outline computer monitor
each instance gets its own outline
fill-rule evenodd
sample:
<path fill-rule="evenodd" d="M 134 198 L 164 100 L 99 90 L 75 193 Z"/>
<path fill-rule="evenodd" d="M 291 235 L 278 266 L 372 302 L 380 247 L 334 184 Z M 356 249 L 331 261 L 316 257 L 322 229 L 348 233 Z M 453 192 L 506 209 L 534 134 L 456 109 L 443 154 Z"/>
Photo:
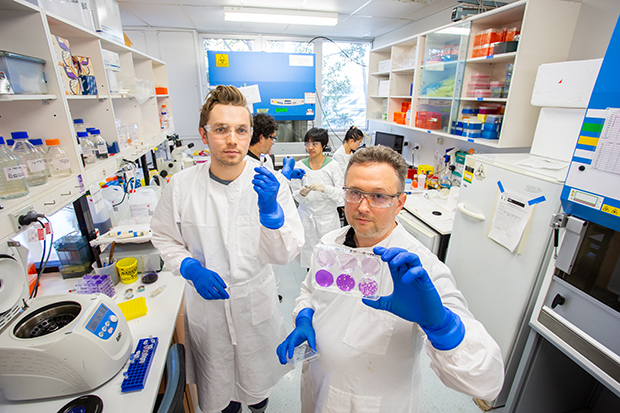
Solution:
<path fill-rule="evenodd" d="M 404 136 L 385 132 L 375 131 L 375 145 L 381 145 L 389 147 L 393 149 L 397 152 L 402 155 L 403 146 L 404 140 Z"/>

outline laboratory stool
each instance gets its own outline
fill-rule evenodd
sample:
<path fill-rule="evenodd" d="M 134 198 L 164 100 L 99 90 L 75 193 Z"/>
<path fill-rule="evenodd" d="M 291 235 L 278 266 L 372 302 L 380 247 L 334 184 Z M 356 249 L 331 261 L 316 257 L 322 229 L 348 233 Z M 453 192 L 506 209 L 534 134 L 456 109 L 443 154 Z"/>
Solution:
<path fill-rule="evenodd" d="M 175 343 L 170 348 L 167 356 L 165 369 L 166 375 L 166 389 L 163 395 L 159 395 L 153 410 L 154 413 L 186 413 L 183 404 L 186 384 L 185 367 L 185 350 L 183 344 L 179 343 Z"/>

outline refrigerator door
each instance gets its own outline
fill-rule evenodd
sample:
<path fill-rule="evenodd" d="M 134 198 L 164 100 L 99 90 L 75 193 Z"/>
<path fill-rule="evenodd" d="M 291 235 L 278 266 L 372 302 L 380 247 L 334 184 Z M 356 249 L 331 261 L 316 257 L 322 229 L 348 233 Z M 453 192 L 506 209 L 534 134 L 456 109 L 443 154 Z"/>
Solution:
<path fill-rule="evenodd" d="M 412 235 L 436 255 L 438 254 L 440 241 L 439 243 L 440 234 L 439 234 L 422 222 L 411 213 L 403 209 L 400 212 L 397 217 L 400 224 Z"/>
<path fill-rule="evenodd" d="M 504 164 L 492 159 L 474 155 L 471 161 L 475 160 L 472 182 L 462 184 L 455 220 L 446 259 L 459 288 L 467 300 L 470 310 L 499 344 L 505 363 L 509 363 L 520 328 L 525 323 L 526 311 L 535 286 L 541 264 L 550 244 L 551 230 L 549 224 L 552 214 L 559 212 L 561 183 L 540 175 L 540 180 L 531 172 L 520 173 L 517 166 Z M 520 243 L 513 252 L 488 237 L 495 207 L 500 191 L 499 181 L 506 191 L 516 192 L 532 200 L 544 195 L 546 200 L 535 205 L 529 227 L 526 227 Z"/>

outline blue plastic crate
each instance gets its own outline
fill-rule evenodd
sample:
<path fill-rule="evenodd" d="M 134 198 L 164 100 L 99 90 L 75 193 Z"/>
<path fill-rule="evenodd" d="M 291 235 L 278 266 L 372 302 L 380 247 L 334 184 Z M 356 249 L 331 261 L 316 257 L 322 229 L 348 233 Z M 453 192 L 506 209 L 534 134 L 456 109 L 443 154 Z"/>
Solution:
<path fill-rule="evenodd" d="M 158 338 L 155 337 L 140 339 L 136 347 L 136 350 L 130 356 L 130 362 L 129 367 L 124 374 L 125 377 L 121 385 L 121 390 L 123 393 L 131 391 L 141 390 L 144 389 L 146 381 L 158 343 Z"/>

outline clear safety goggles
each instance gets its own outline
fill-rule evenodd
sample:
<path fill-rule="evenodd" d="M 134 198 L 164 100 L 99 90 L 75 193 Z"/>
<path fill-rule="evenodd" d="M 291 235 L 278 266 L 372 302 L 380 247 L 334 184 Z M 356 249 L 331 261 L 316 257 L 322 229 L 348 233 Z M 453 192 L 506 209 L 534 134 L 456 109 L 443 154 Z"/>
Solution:
<path fill-rule="evenodd" d="M 321 142 L 305 142 L 305 146 L 308 147 L 317 147 L 321 146 Z"/>
<path fill-rule="evenodd" d="M 371 207 L 381 208 L 385 208 L 390 207 L 394 204 L 394 199 L 400 196 L 401 193 L 394 194 L 376 193 L 362 191 L 354 188 L 343 187 L 344 197 L 347 202 L 358 204 L 365 198 L 368 202 Z"/>
<path fill-rule="evenodd" d="M 204 126 L 204 130 L 212 135 L 217 138 L 222 139 L 227 138 L 234 130 L 234 135 L 241 140 L 249 139 L 252 135 L 253 128 L 247 125 L 240 125 L 233 127 L 226 124 L 222 124 L 208 125 L 208 124 Z"/>

